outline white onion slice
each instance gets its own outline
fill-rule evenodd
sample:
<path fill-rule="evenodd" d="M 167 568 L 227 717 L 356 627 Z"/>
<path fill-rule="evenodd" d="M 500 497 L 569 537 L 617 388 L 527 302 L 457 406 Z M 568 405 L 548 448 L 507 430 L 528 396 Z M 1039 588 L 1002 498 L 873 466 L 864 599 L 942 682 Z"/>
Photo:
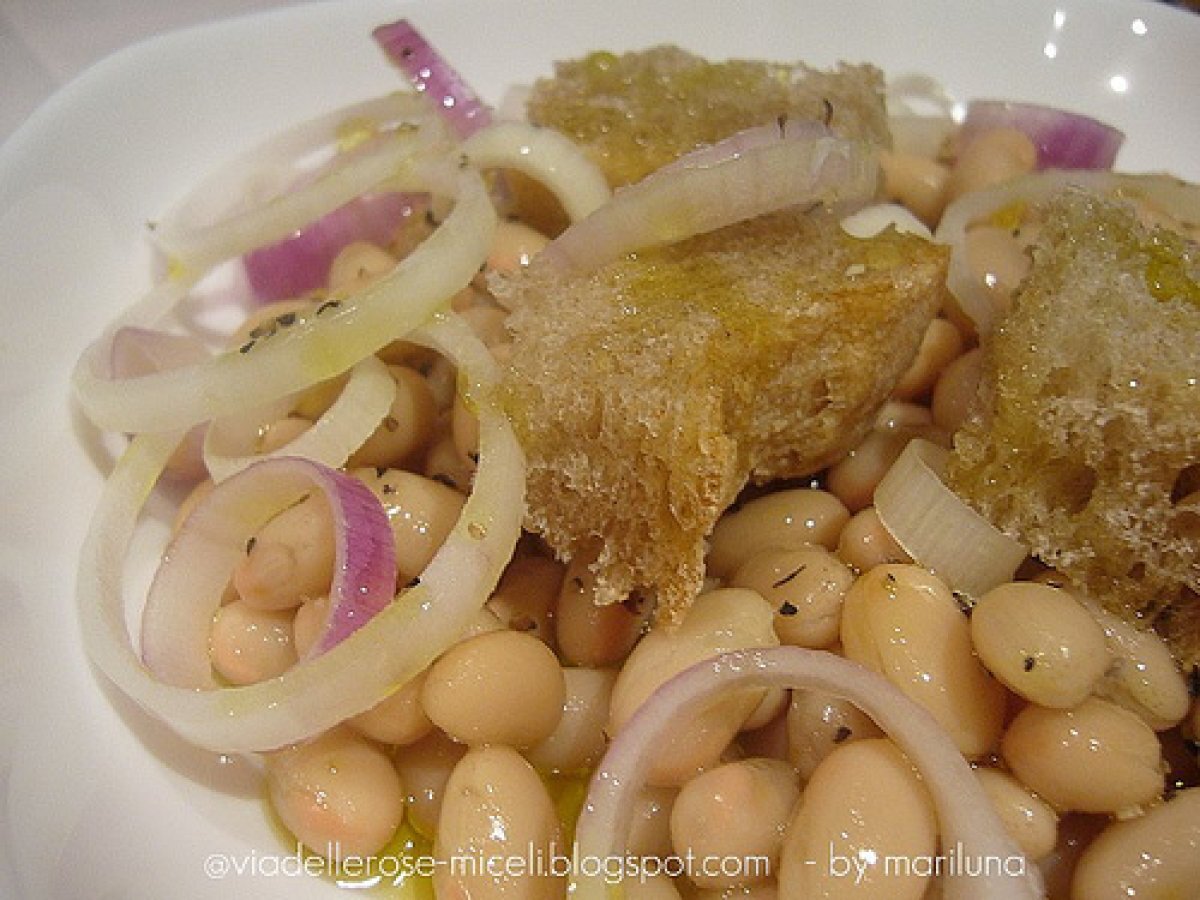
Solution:
<path fill-rule="evenodd" d="M 304 432 L 283 446 L 264 455 L 255 451 L 254 444 L 265 427 L 285 416 L 291 407 L 291 399 L 287 398 L 255 409 L 214 420 L 207 429 L 203 449 L 204 461 L 213 480 L 219 483 L 257 461 L 285 456 L 302 457 L 335 468 L 340 467 L 374 432 L 391 407 L 396 391 L 396 385 L 383 362 L 371 354 L 351 368 L 348 381 L 333 404 Z"/>
<path fill-rule="evenodd" d="M 423 322 L 472 279 L 487 258 L 497 217 L 480 174 L 472 169 L 455 169 L 451 176 L 440 166 L 422 169 L 416 181 L 456 197 L 457 203 L 438 229 L 385 276 L 360 293 L 326 305 L 309 318 L 250 345 L 223 353 L 204 364 L 117 382 L 102 376 L 108 352 L 104 338 L 87 349 L 77 364 L 72 379 L 83 410 L 101 429 L 130 432 L 159 431 L 186 427 L 256 405 L 264 404 L 339 374 Z"/>
<path fill-rule="evenodd" d="M 559 200 L 572 223 L 584 218 L 610 199 L 611 192 L 602 172 L 580 149 L 578 145 L 557 131 L 519 122 L 500 122 L 477 132 L 464 142 L 462 149 L 470 163 L 480 168 L 501 168 L 518 170 L 543 184 Z"/>
<path fill-rule="evenodd" d="M 673 724 L 697 714 L 720 693 L 751 688 L 800 688 L 824 691 L 858 705 L 891 737 L 918 770 L 935 805 L 943 846 L 962 852 L 963 858 L 1020 861 L 1021 875 L 1007 875 L 991 866 L 986 873 L 974 877 L 950 871 L 944 878 L 942 896 L 948 900 L 1034 900 L 1043 896 L 1039 870 L 1024 858 L 995 811 L 977 778 L 952 741 L 929 714 L 881 676 L 832 653 L 789 647 L 731 652 L 697 664 L 668 681 L 647 699 L 616 737 L 595 772 L 576 829 L 577 853 L 586 864 L 579 867 L 573 887 L 573 900 L 609 900 L 619 889 L 605 880 L 610 868 L 593 861 L 623 857 L 634 800 L 643 783 L 661 735 Z"/>
<path fill-rule="evenodd" d="M 1070 185 L 1143 203 L 1167 214 L 1196 235 L 1200 234 L 1200 187 L 1162 173 L 1136 174 L 1081 170 L 1046 170 L 1017 178 L 992 188 L 965 193 L 947 207 L 935 232 L 935 240 L 952 248 L 946 284 L 964 312 L 971 319 L 980 335 L 987 335 L 995 325 L 997 310 L 991 295 L 982 281 L 973 275 L 967 254 L 965 236 L 968 229 L 992 214 L 1016 204 L 1039 203 Z"/>
<path fill-rule="evenodd" d="M 327 498 L 334 525 L 336 547 L 329 613 L 315 652 L 324 652 L 369 622 L 394 598 L 397 576 L 394 542 L 387 516 L 377 498 L 364 483 L 334 469 L 292 456 L 258 462 L 217 486 L 187 518 L 168 547 L 148 593 L 142 620 L 142 657 L 148 668 L 163 682 L 183 687 L 216 689 L 209 651 L 212 619 L 221 604 L 224 589 L 237 563 L 245 556 L 247 543 L 271 518 L 318 490 Z"/>
<path fill-rule="evenodd" d="M 562 267 L 588 271 L 631 251 L 671 243 L 756 216 L 802 204 L 819 203 L 861 206 L 875 194 L 879 167 L 874 149 L 868 144 L 827 136 L 813 137 L 810 123 L 755 128 L 683 157 L 637 183 L 617 190 L 609 202 L 559 235 L 539 255 Z"/>
<path fill-rule="evenodd" d="M 450 358 L 461 370 L 460 384 L 480 423 L 480 458 L 471 493 L 452 532 L 421 577 L 421 581 L 337 646 L 273 679 L 249 686 L 207 690 L 177 687 L 159 680 L 144 666 L 129 637 L 125 621 L 122 568 L 142 507 L 179 435 L 150 433 L 137 436 L 118 463 L 104 490 L 81 554 L 78 589 L 84 646 L 99 669 L 137 703 L 197 746 L 229 752 L 272 749 L 305 739 L 375 705 L 394 688 L 412 678 L 461 635 L 481 609 L 515 548 L 524 511 L 525 464 L 521 448 L 499 403 L 499 371 L 490 354 L 459 318 L 446 314 L 406 337 L 432 347 Z"/>
<path fill-rule="evenodd" d="M 997 529 L 950 489 L 942 479 L 948 453 L 946 449 L 919 438 L 910 441 L 876 488 L 875 507 L 881 522 L 901 547 L 917 562 L 934 572 L 952 588 L 973 597 L 981 596 L 993 587 L 1011 580 L 1016 570 L 1028 555 L 1028 548 Z"/>
<path fill-rule="evenodd" d="M 337 109 L 278 133 L 227 163 L 199 182 L 153 226 L 153 237 L 167 250 L 188 259 L 212 255 L 200 251 L 200 238 L 220 229 L 218 223 L 245 215 L 279 197 L 294 191 L 305 174 L 318 171 L 335 157 L 348 127 L 368 132 L 379 132 L 403 123 L 416 124 L 428 119 L 428 110 L 421 98 L 409 92 L 400 92 Z"/>
<path fill-rule="evenodd" d="M 307 184 L 271 198 L 256 207 L 213 221 L 187 227 L 182 217 L 169 217 L 161 221 L 155 232 L 156 243 L 173 259 L 185 267 L 204 270 L 224 260 L 242 255 L 286 238 L 370 191 L 389 188 L 422 152 L 420 131 L 404 130 L 380 136 Z"/>

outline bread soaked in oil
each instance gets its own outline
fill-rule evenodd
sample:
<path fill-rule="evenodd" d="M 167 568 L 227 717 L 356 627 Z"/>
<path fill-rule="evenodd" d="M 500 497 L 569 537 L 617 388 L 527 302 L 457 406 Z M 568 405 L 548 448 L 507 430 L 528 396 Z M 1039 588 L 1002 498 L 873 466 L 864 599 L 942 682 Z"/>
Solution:
<path fill-rule="evenodd" d="M 705 536 L 745 484 L 813 474 L 855 446 L 912 358 L 943 297 L 946 249 L 890 230 L 868 241 L 850 237 L 829 216 L 792 211 L 752 220 L 660 249 L 632 254 L 587 274 L 569 274 L 538 261 L 494 288 L 512 310 L 513 349 L 507 383 L 509 410 L 529 459 L 527 524 L 565 558 L 601 546 L 595 569 L 602 591 L 615 602 L 634 589 L 657 597 L 659 620 L 677 620 L 702 585 Z"/>
<path fill-rule="evenodd" d="M 1124 616 L 1158 626 L 1184 662 L 1200 663 L 1200 381 L 1200 248 L 1170 231 L 1144 228 L 1126 205 L 1071 190 L 1054 199 L 1043 212 L 1043 236 L 1034 249 L 1033 271 L 1015 297 L 1013 307 L 985 348 L 985 374 L 976 411 L 956 437 L 948 471 L 949 482 L 993 523 L 1030 545 L 1035 554 Z"/>

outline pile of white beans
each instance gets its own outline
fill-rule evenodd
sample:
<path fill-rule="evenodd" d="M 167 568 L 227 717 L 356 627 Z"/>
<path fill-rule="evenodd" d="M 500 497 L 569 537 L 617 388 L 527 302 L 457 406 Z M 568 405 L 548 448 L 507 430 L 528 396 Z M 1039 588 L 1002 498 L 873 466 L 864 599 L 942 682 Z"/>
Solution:
<path fill-rule="evenodd" d="M 833 651 L 883 674 L 934 716 L 974 765 L 985 791 L 1028 859 L 1043 865 L 1052 897 L 1193 896 L 1200 879 L 1200 784 L 1193 756 L 1200 708 L 1163 642 L 1098 611 L 1050 573 L 1034 568 L 967 605 L 933 574 L 913 563 L 884 528 L 871 503 L 876 484 L 914 435 L 948 445 L 974 391 L 981 363 L 972 330 L 954 309 L 931 322 L 918 356 L 861 444 L 811 485 L 760 495 L 727 512 L 710 538 L 707 588 L 677 630 L 650 629 L 642 603 L 596 606 L 587 555 L 562 565 L 531 538 L 524 540 L 483 613 L 462 640 L 378 706 L 306 744 L 266 756 L 270 802 L 283 825 L 313 853 L 366 857 L 386 849 L 403 824 L 445 856 L 457 853 L 502 857 L 566 851 L 572 828 L 570 799 L 641 701 L 674 673 L 719 651 L 784 644 Z M 733 693 L 663 740 L 627 842 L 634 857 L 709 860 L 683 876 L 626 883 L 625 896 L 633 898 L 938 897 L 938 881 L 922 871 L 838 870 L 830 856 L 927 859 L 939 853 L 937 820 L 924 785 L 902 753 L 855 706 L 817 691 Z M 453 370 L 432 352 L 398 343 L 383 354 L 398 387 L 389 416 L 346 466 L 381 498 L 394 532 L 401 583 L 419 575 L 456 520 L 472 477 L 476 435 L 470 413 L 455 398 Z M 275 516 L 248 546 L 211 628 L 212 666 L 229 683 L 245 684 L 277 676 L 309 651 L 324 620 L 333 565 L 333 528 L 325 501 L 316 496 Z M 1016 133 L 996 132 L 969 145 L 954 164 L 892 153 L 885 161 L 889 192 L 931 224 L 948 198 L 1033 168 L 1033 145 Z M 562 897 L 563 879 L 442 870 L 433 879 L 441 897 Z M 1011 232 L 980 225 L 968 237 L 999 306 L 1024 269 L 1025 256 Z M 347 248 L 332 267 L 329 295 L 361 286 L 393 265 L 396 251 L 362 244 Z M 507 353 L 504 313 L 477 284 L 453 303 L 499 359 Z M 263 452 L 291 441 L 330 405 L 340 384 L 311 390 L 288 416 L 262 431 Z M 545 239 L 517 223 L 503 224 L 490 263 L 495 269 L 520 265 Z M 266 308 L 234 338 L 307 304 L 298 301 Z M 202 482 L 182 512 L 210 488 Z"/>

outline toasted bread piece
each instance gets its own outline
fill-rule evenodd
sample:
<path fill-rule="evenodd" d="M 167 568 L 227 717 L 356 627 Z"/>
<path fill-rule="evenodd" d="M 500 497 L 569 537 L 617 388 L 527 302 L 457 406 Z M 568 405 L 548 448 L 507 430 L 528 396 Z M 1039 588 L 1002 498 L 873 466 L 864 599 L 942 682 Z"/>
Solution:
<path fill-rule="evenodd" d="M 828 121 L 834 133 L 887 147 L 891 145 L 884 99 L 884 76 L 874 66 L 841 64 L 827 72 L 804 66 L 739 60 L 713 63 L 671 45 L 618 55 L 602 52 L 555 64 L 555 77 L 537 80 L 527 102 L 527 114 L 532 123 L 555 128 L 572 138 L 597 163 L 613 187 L 633 183 L 687 152 L 716 142 L 740 130 L 787 118 Z M 566 222 L 548 206 L 550 196 L 526 179 L 513 179 L 523 214 L 549 233 L 556 233 Z"/>
<path fill-rule="evenodd" d="M 1183 660 L 1200 663 L 1200 337 L 1200 249 L 1172 232 L 1143 228 L 1125 205 L 1072 190 L 1054 199 L 1047 208 L 1031 274 L 1015 296 L 1013 307 L 985 347 L 985 373 L 976 409 L 956 438 L 947 473 L 950 484 L 995 525 L 1025 541 L 1037 555 L 1114 611 L 1160 628 Z"/>
<path fill-rule="evenodd" d="M 509 409 L 529 459 L 527 524 L 564 558 L 602 544 L 595 568 L 605 599 L 615 601 L 636 590 L 658 598 L 658 620 L 677 621 L 702 585 L 705 536 L 748 480 L 759 482 L 814 473 L 855 446 L 914 354 L 943 296 L 946 249 L 890 230 L 870 240 L 852 239 L 829 216 L 790 211 L 745 222 L 657 250 L 630 255 L 587 274 L 568 273 L 538 261 L 493 287 L 512 310 L 513 349 L 507 383 Z"/>

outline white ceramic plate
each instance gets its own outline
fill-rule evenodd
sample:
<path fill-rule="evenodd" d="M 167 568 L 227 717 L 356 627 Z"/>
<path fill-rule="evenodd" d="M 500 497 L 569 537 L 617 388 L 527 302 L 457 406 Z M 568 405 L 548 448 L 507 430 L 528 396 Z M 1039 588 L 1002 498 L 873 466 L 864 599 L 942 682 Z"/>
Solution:
<path fill-rule="evenodd" d="M 827 65 L 839 59 L 873 61 L 892 75 L 924 71 L 940 78 L 957 98 L 1000 96 L 1072 107 L 1120 125 L 1129 135 L 1119 165 L 1130 170 L 1163 169 L 1200 181 L 1200 66 L 1200 17 L 1143 2 L 1009 0 L 994 4 L 869 0 L 449 0 L 420 2 L 377 1 L 300 7 L 186 31 L 131 48 L 104 61 L 55 96 L 0 150 L 0 367 L 0 511 L 0 741 L 0 896 L 42 898 L 332 897 L 339 892 L 331 883 L 300 876 L 235 874 L 258 858 L 286 853 L 265 823 L 257 788 L 243 765 L 189 749 L 94 677 L 81 653 L 73 604 L 74 561 L 100 486 L 106 455 L 70 404 L 67 376 L 78 352 L 112 315 L 148 285 L 143 225 L 212 165 L 292 121 L 391 89 L 398 79 L 369 41 L 373 24 L 410 16 L 488 98 L 497 101 L 505 85 L 548 73 L 551 60 L 600 48 L 623 49 L 670 41 L 711 56 L 759 56 Z M 219 880 L 205 868 L 229 869 Z"/>

